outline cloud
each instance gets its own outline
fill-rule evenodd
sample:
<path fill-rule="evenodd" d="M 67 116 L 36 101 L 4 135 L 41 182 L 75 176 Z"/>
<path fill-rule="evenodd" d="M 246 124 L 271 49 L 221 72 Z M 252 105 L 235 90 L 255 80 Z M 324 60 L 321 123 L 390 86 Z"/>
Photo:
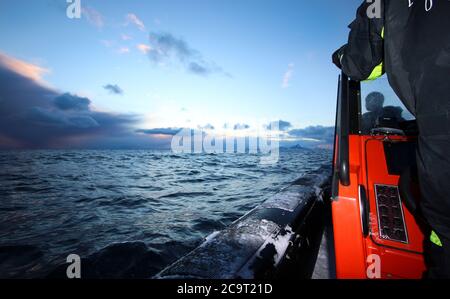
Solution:
<path fill-rule="evenodd" d="M 277 124 L 280 131 L 286 131 L 291 128 L 292 128 L 292 124 L 290 122 L 282 120 L 278 120 L 280 121 L 271 122 L 273 123 L 266 125 L 266 129 L 270 129 L 269 130 L 272 128 L 272 124 L 274 123 Z"/>
<path fill-rule="evenodd" d="M 138 47 L 136 48 L 144 54 L 148 54 L 150 52 L 151 48 L 151 47 L 145 44 L 139 44 L 136 46 Z"/>
<path fill-rule="evenodd" d="M 104 19 L 102 15 L 97 11 L 94 9 L 90 7 L 82 7 L 81 12 L 82 12 L 82 16 L 86 17 L 89 23 L 93 25 L 99 29 L 103 28 L 104 24 Z"/>
<path fill-rule="evenodd" d="M 141 51 L 147 55 L 151 61 L 157 64 L 170 60 L 176 60 L 184 66 L 189 73 L 204 76 L 214 73 L 221 73 L 225 75 L 230 76 L 229 74 L 225 72 L 218 66 L 211 62 L 207 62 L 200 52 L 190 47 L 187 42 L 180 38 L 178 38 L 169 33 L 163 33 L 151 32 L 149 35 L 150 46 L 142 47 Z"/>
<path fill-rule="evenodd" d="M 131 127 L 137 124 L 139 117 L 134 115 L 117 114 L 95 111 L 91 107 L 91 99 L 67 93 L 62 93 L 52 88 L 46 86 L 35 80 L 35 73 L 30 77 L 30 70 L 39 70 L 39 67 L 30 65 L 26 68 L 16 67 L 27 63 L 23 62 L 17 63 L 17 59 L 1 54 L 0 66 L 0 139 L 6 142 L 0 144 L 1 148 L 15 147 L 30 148 L 56 148 L 78 146 L 89 144 L 94 145 L 100 145 L 105 138 L 109 139 L 122 137 L 137 140 Z"/>
<path fill-rule="evenodd" d="M 44 127 L 52 128 L 65 129 L 87 129 L 92 128 L 99 127 L 99 123 L 88 113 L 72 114 L 67 114 L 62 111 L 54 110 L 50 110 L 38 107 L 32 107 L 26 115 L 27 119 L 36 125 L 40 125 Z"/>
<path fill-rule="evenodd" d="M 158 33 L 152 32 L 149 36 L 150 43 L 153 47 L 153 48 L 149 56 L 152 61 L 156 62 L 160 62 L 168 58 L 173 55 L 177 57 L 180 61 L 184 61 L 189 60 L 193 57 L 199 55 L 196 51 L 190 48 L 184 40 L 175 37 L 169 33 Z"/>
<path fill-rule="evenodd" d="M 75 95 L 72 95 L 68 93 L 66 93 L 59 96 L 55 97 L 54 101 L 54 106 L 60 110 L 66 111 L 69 110 L 81 111 L 85 111 L 89 110 L 89 105 L 90 107 L 91 101 L 87 98 L 79 97 Z"/>
<path fill-rule="evenodd" d="M 246 124 L 235 124 L 234 126 L 234 130 L 245 130 L 250 128 L 250 126 Z"/>
<path fill-rule="evenodd" d="M 333 127 L 317 126 L 312 126 L 302 129 L 295 129 L 288 132 L 290 136 L 307 139 L 313 139 L 319 141 L 330 143 L 334 143 L 335 128 Z"/>
<path fill-rule="evenodd" d="M 206 75 L 210 73 L 210 71 L 207 67 L 196 62 L 191 62 L 190 64 L 189 62 L 188 70 L 193 73 L 199 75 Z"/>
<path fill-rule="evenodd" d="M 288 69 L 283 76 L 282 87 L 283 88 L 285 89 L 289 87 L 290 86 L 290 82 L 294 74 L 294 64 L 292 63 L 288 65 Z"/>
<path fill-rule="evenodd" d="M 138 133 L 149 135 L 159 135 L 174 136 L 178 134 L 182 129 L 180 128 L 157 128 L 153 129 L 140 129 L 135 131 Z"/>
<path fill-rule="evenodd" d="M 145 31 L 146 28 L 144 22 L 140 19 L 134 14 L 132 13 L 130 13 L 126 15 L 126 25 L 132 24 L 136 26 L 139 30 L 144 31 Z"/>
<path fill-rule="evenodd" d="M 119 95 L 123 95 L 124 92 L 123 91 L 117 84 L 108 84 L 104 86 L 104 90 L 105 89 L 111 93 L 114 94 Z"/>
<path fill-rule="evenodd" d="M 32 80 L 38 82 L 43 82 L 42 75 L 49 73 L 49 70 L 36 65 L 31 64 L 14 58 L 8 56 L 4 54 L 0 53 L 0 65 L 16 73 L 20 74 L 24 77 Z"/>

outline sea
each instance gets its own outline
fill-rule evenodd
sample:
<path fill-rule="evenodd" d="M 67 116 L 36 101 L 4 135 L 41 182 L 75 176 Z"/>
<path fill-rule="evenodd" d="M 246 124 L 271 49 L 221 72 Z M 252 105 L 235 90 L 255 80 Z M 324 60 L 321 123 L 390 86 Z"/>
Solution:
<path fill-rule="evenodd" d="M 48 150 L 0 151 L 0 278 L 58 278 L 64 275 L 68 256 L 74 254 L 80 257 L 83 265 L 88 265 L 90 278 L 149 278 L 188 253 L 201 244 L 207 236 L 223 229 L 300 177 L 306 172 L 331 164 L 332 152 L 325 149 L 281 148 L 279 162 L 270 166 L 261 164 L 261 156 L 257 154 L 175 154 L 169 151 L 129 150 Z"/>

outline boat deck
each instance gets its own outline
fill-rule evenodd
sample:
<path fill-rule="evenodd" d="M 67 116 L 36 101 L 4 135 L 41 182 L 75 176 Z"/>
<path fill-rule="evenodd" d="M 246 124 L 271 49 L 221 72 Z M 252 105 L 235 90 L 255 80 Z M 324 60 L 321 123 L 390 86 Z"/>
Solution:
<path fill-rule="evenodd" d="M 333 230 L 331 224 L 327 224 L 324 230 L 318 255 L 313 274 L 311 278 L 314 279 L 335 279 L 336 277 L 335 259 L 334 248 Z"/>

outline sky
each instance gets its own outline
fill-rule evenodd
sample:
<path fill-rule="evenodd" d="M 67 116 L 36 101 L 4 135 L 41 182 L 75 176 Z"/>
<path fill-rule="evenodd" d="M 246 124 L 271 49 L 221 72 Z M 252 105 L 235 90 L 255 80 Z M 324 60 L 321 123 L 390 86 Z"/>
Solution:
<path fill-rule="evenodd" d="M 329 142 L 333 132 L 338 71 L 331 62 L 331 54 L 347 40 L 349 25 L 361 0 L 318 0 L 314 1 L 298 0 L 128 0 L 81 0 L 81 19 L 67 17 L 67 0 L 0 0 L 0 148 L 156 148 L 165 146 L 178 128 L 198 128 L 230 134 L 262 128 L 268 123 L 281 120 L 283 136 L 291 141 L 312 140 L 318 144 Z"/>

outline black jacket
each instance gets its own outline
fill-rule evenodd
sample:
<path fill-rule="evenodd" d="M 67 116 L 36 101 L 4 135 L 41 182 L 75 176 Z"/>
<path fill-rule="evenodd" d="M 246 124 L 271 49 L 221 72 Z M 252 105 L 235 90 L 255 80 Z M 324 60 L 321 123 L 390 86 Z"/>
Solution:
<path fill-rule="evenodd" d="M 450 82 L 443 78 L 450 78 L 450 1 L 444 0 L 380 0 L 381 6 L 381 18 L 368 18 L 367 11 L 371 4 L 366 1 L 359 7 L 356 18 L 349 26 L 350 30 L 349 42 L 336 53 L 341 58 L 339 67 L 352 79 L 360 81 L 368 79 L 375 67 L 383 63 L 383 69 L 387 74 L 391 86 L 413 115 L 434 113 L 441 112 L 441 106 L 448 107 L 447 101 L 448 97 L 436 107 L 427 107 L 426 103 L 418 103 L 418 96 L 438 88 L 442 94 L 448 95 L 450 90 Z"/>
<path fill-rule="evenodd" d="M 373 4 L 366 1 L 359 7 L 355 21 L 351 23 L 348 44 L 339 49 L 333 56 L 333 62 L 341 68 L 352 79 L 360 81 L 376 77 L 386 71 L 390 85 L 407 108 L 417 119 L 419 134 L 417 160 L 422 196 L 422 211 L 433 229 L 450 240 L 450 0 L 379 0 L 381 4 L 380 18 L 368 18 L 367 9 Z"/>

